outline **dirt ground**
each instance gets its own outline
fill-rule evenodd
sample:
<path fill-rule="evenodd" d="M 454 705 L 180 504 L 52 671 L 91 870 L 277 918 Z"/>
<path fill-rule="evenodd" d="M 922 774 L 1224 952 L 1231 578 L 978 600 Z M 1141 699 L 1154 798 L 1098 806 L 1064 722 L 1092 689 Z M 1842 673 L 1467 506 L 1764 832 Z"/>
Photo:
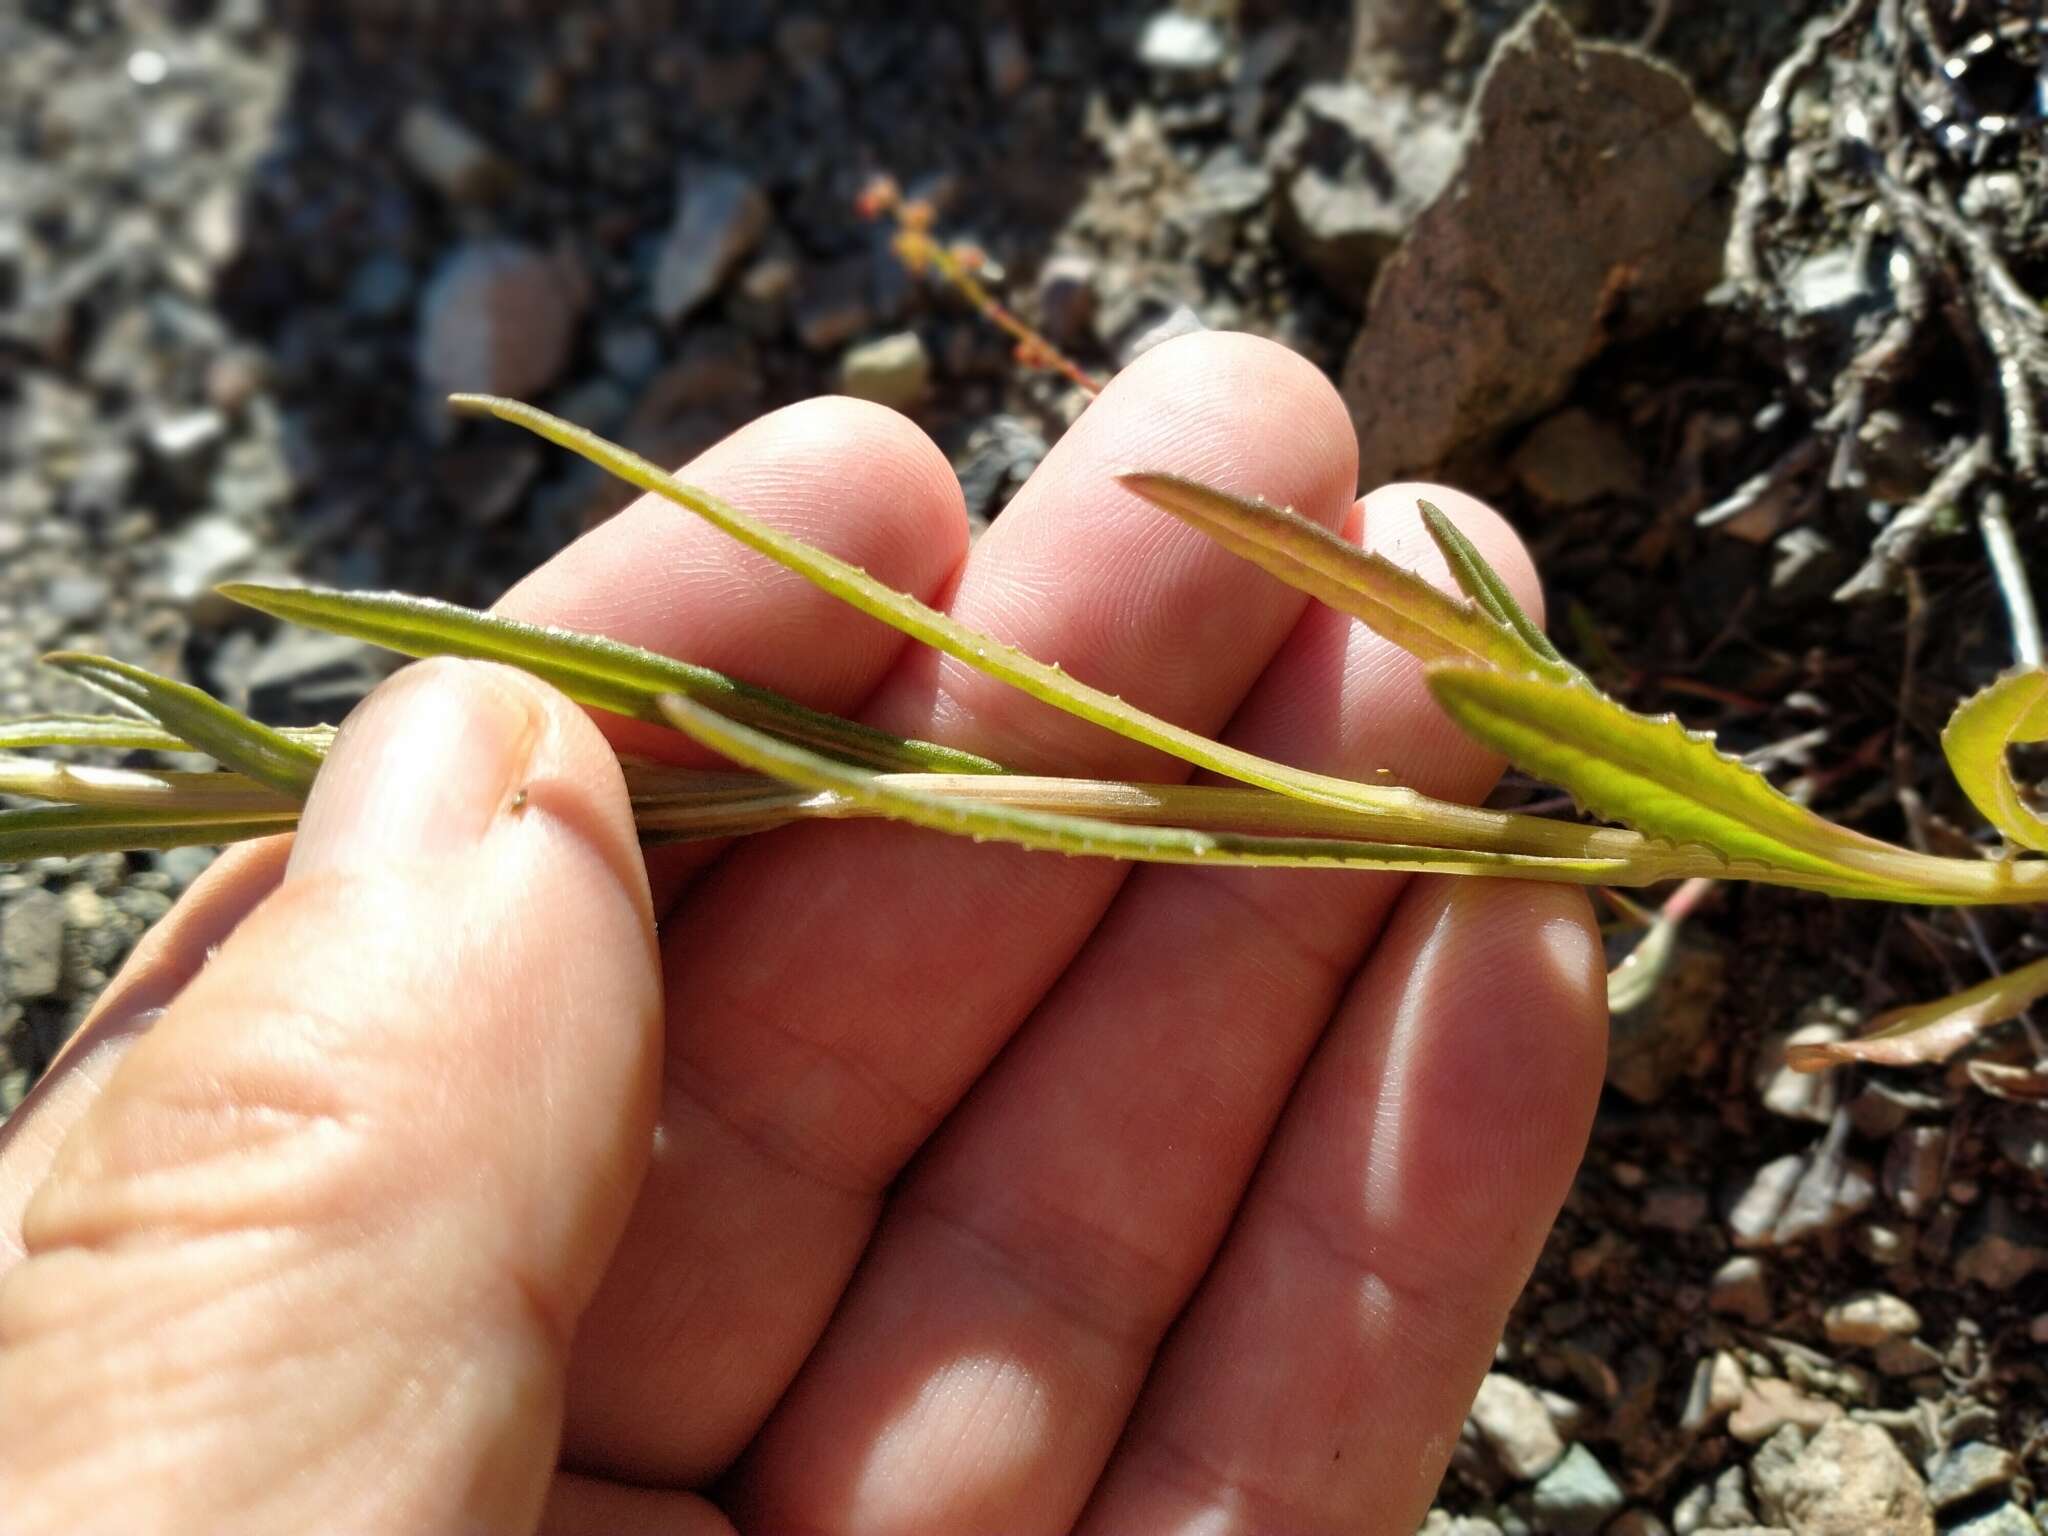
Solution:
<path fill-rule="evenodd" d="M 215 579 L 269 572 L 481 602 L 618 503 L 602 482 L 503 437 L 451 431 L 423 399 L 464 367 L 675 463 L 766 408 L 837 386 L 902 405 L 954 458 L 977 516 L 991 517 L 1082 404 L 954 300 L 907 277 L 851 205 L 868 175 L 892 170 L 988 253 L 1008 295 L 1087 367 L 1108 372 L 1156 337 L 1193 324 L 1260 331 L 1304 352 L 1370 410 L 1402 410 L 1400 441 L 1501 506 L 1537 551 L 1559 644 L 1630 704 L 1708 728 L 1838 822 L 1949 853 L 1992 843 L 1943 766 L 1938 734 L 1953 704 L 2026 654 L 2025 573 L 2041 552 L 2048 367 L 2048 37 L 2036 7 L 1993 0 L 1871 0 L 1870 4 L 1577 0 L 1536 15 L 1516 0 L 1142 6 L 730 6 L 678 26 L 661 8 L 39 3 L 0 25 L 1 176 L 27 194 L 0 214 L 0 714 L 78 703 L 26 663 L 59 642 L 179 672 L 280 722 L 332 718 L 386 666 L 358 648 L 274 632 L 206 596 Z M 1428 1528 L 1439 1532 L 2038 1531 L 2048 1492 L 2048 1110 L 2033 1102 L 2034 1024 L 2004 1027 L 1966 1054 L 2013 1067 L 1996 1094 L 1965 1063 L 1798 1078 L 1781 1070 L 1786 1035 L 1836 1032 L 2039 956 L 2047 930 L 2024 910 L 1967 917 L 1726 886 L 1707 897 L 1656 1000 L 1624 1018 L 1588 1161 L 1515 1316 Z M 16 1102 L 137 937 L 205 863 L 185 851 L 0 870 L 0 1112 Z M 1419 271 L 1464 271 L 1508 322 L 1402 330 L 1399 285 Z M 1657 226 L 1634 243 L 1510 199 L 1545 168 Z M 2010 527 L 2020 574 L 2000 576 L 1985 527 Z M 1551 804 L 1543 788 L 1510 779 L 1495 804 Z M 1632 111 L 1631 154 L 1573 160 L 1612 143 Z M 1437 384 L 1386 406 L 1388 378 Z"/>

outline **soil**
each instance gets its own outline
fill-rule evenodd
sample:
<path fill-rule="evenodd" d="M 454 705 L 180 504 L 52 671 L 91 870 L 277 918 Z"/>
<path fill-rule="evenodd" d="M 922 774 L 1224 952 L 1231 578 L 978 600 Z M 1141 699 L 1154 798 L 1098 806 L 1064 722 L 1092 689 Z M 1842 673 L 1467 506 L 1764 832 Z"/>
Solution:
<path fill-rule="evenodd" d="M 371 655 L 278 633 L 203 596 L 213 580 L 256 571 L 482 603 L 618 503 L 602 482 L 432 410 L 436 306 L 470 304 L 438 342 L 529 380 L 541 403 L 677 463 L 761 410 L 873 374 L 949 452 L 989 517 L 1082 404 L 1063 380 L 1026 371 L 964 305 L 905 276 L 851 206 L 869 175 L 892 170 L 989 255 L 1007 293 L 1088 368 L 1110 371 L 1165 325 L 1236 326 L 1276 337 L 1338 376 L 1371 305 L 1373 265 L 1351 231 L 1290 226 L 1288 141 L 1311 89 L 1352 79 L 1400 109 L 1404 143 L 1465 110 L 1528 9 L 1514 0 L 1189 5 L 1194 58 L 1149 55 L 1156 7 L 730 6 L 680 27 L 661 8 L 275 6 L 239 0 L 121 6 L 32 3 L 0 28 L 5 178 L 28 191 L 0 228 L 0 712 L 80 703 L 24 661 L 58 642 L 181 673 L 278 721 L 330 718 L 382 675 Z M 2016 660 L 2010 603 L 1976 530 L 1994 502 L 2029 562 L 2043 550 L 2039 412 L 2048 406 L 2040 316 L 1999 311 L 1998 270 L 2025 295 L 2048 290 L 2048 36 L 2028 6 L 1984 0 L 1851 4 L 1825 39 L 1820 5 L 1578 0 L 1555 10 L 1581 40 L 1643 43 L 1687 80 L 1736 150 L 1714 195 L 1748 253 L 1646 335 L 1627 328 L 1559 374 L 1543 406 L 1458 444 L 1453 470 L 1525 531 L 1546 578 L 1552 633 L 1627 703 L 1712 729 L 1836 821 L 1949 852 L 1988 844 L 1944 767 L 1937 737 L 1951 707 Z M 2047 1485 L 2048 1109 L 1991 1096 L 1964 1066 L 1851 1072 L 1801 1089 L 1772 1065 L 1793 1028 L 1843 1028 L 2038 956 L 2048 929 L 2021 910 L 1964 917 L 1727 886 L 1687 923 L 1678 974 L 1630 1019 L 1583 1173 L 1502 1343 L 1497 1371 L 1532 1388 L 1569 1456 L 1535 1472 L 1475 1421 L 1431 1517 L 1437 1531 L 1827 1530 L 1793 1492 L 1804 1458 L 1837 1455 L 1829 1416 L 1879 1428 L 1896 1448 L 1905 1515 L 1874 1530 L 2034 1531 Z M 204 864 L 188 853 L 56 861 L 0 873 L 0 1113 L 17 1101 L 139 934 Z M 516 288 L 560 309 L 548 356 L 514 356 L 497 306 Z M 1830 1311 L 1873 1291 L 1909 1304 L 1912 1326 L 1885 1343 Z M 930 385 L 852 350 L 914 332 Z M 1441 165 L 1416 163 L 1399 233 L 1455 168 L 1455 132 Z M 1972 1056 L 2033 1066 L 2032 1023 L 1996 1032 Z M 1755 1214 L 1772 1178 L 1799 1182 L 1806 1215 Z M 678 313 L 663 262 L 712 274 Z M 676 210 L 726 175 L 687 241 Z M 1510 779 L 1495 803 L 1545 802 L 1548 792 Z M 1767 89 L 1807 37 L 1811 64 Z M 1339 181 L 1376 152 L 1348 143 Z"/>

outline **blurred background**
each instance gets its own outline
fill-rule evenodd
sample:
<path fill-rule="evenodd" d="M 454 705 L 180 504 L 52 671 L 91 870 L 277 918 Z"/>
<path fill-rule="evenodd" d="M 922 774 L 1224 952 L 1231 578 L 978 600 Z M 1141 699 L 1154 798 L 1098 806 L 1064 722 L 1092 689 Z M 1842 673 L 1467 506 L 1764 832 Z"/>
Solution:
<path fill-rule="evenodd" d="M 1492 497 L 1539 552 L 1560 642 L 1627 702 L 1711 728 L 1836 819 L 1949 852 L 1984 838 L 1941 766 L 1935 738 L 1954 701 L 2029 652 L 2048 378 L 2044 30 L 2033 0 L 1556 0 L 1188 0 L 1188 4 L 522 3 L 518 0 L 0 0 L 0 716 L 87 703 L 33 663 L 55 646 L 103 651 L 181 676 L 280 724 L 337 719 L 392 663 L 361 645 L 275 627 L 210 593 L 241 575 L 400 589 L 479 605 L 623 502 L 601 475 L 503 428 L 453 420 L 439 402 L 453 388 L 518 395 L 677 466 L 754 414 L 834 389 L 900 408 L 940 443 L 985 525 L 1087 402 L 1063 377 L 1027 367 L 957 293 L 906 272 L 856 198 L 882 172 L 935 209 L 938 235 L 978 247 L 990 287 L 1086 369 L 1104 376 L 1159 339 L 1199 326 L 1257 331 L 1316 361 L 1352 403 L 1367 481 L 1435 474 Z M 1913 914 L 1729 889 L 1690 921 L 1657 996 L 1623 1019 L 1592 1157 L 1506 1341 L 1429 1529 L 1464 1536 L 1523 1531 L 2035 1532 L 2048 1334 L 2048 1093 L 2030 1023 L 1986 1043 L 2012 1093 L 1956 1069 L 1791 1078 L 1785 1040 L 1840 1037 L 1880 1008 L 1964 986 L 2041 950 L 2030 914 Z M 185 850 L 0 870 L 0 1115 L 14 1105 L 141 933 L 207 861 Z M 1800 1489 L 1857 1477 L 1894 1523 L 1827 1524 Z M 1854 1456 L 1809 1435 L 1836 1419 L 1879 1435 Z M 1498 804 L 1547 800 L 1511 777 Z"/>

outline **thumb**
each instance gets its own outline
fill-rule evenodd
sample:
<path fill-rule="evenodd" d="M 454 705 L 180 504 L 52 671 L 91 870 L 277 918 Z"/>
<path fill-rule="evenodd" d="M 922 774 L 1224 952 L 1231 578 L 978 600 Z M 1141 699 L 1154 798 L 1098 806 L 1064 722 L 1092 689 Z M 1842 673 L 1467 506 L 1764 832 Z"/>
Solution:
<path fill-rule="evenodd" d="M 515 671 L 469 662 L 430 662 L 407 669 L 365 701 L 339 735 L 308 802 L 285 877 L 129 1053 L 66 1140 L 23 1216 L 24 1259 L 0 1283 L 0 1498 L 10 1531 L 524 1531 L 536 1523 L 556 1454 L 567 1343 L 620 1234 L 652 1143 L 661 989 L 647 886 L 619 767 L 591 722 L 558 695 Z"/>

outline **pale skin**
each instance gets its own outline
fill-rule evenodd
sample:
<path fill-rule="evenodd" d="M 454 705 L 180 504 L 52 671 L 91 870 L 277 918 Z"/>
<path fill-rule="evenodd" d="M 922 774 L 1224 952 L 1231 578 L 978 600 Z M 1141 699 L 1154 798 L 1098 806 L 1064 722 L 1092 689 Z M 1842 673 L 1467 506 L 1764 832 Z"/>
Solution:
<path fill-rule="evenodd" d="M 516 672 L 441 661 L 401 672 L 344 727 L 297 835 L 229 852 L 140 946 L 83 1034 L 0 1137 L 0 1498 L 11 1532 L 891 1532 L 1412 1532 L 1582 1152 L 1603 1069 L 1603 970 L 1585 896 L 1572 888 L 1358 873 L 1142 868 L 970 843 L 881 823 L 818 824 L 641 858 L 612 749 L 664 740 L 584 713 Z M 906 419 L 858 402 L 817 400 L 764 417 L 686 467 L 683 477 L 1150 711 L 1301 766 L 1480 799 L 1500 767 L 1436 713 L 1413 661 L 1122 491 L 1116 470 L 1163 469 L 1279 500 L 1442 578 L 1413 502 L 1437 500 L 1535 610 L 1540 596 L 1520 543 L 1487 508 L 1444 488 L 1388 487 L 1359 501 L 1346 411 L 1318 372 L 1272 344 L 1211 333 L 1148 353 L 1081 418 L 970 557 L 959 491 L 940 452 Z M 895 731 L 961 745 L 1027 771 L 1174 778 L 1177 766 L 906 643 L 662 502 L 644 500 L 534 573 L 501 608 L 697 660 Z"/>

